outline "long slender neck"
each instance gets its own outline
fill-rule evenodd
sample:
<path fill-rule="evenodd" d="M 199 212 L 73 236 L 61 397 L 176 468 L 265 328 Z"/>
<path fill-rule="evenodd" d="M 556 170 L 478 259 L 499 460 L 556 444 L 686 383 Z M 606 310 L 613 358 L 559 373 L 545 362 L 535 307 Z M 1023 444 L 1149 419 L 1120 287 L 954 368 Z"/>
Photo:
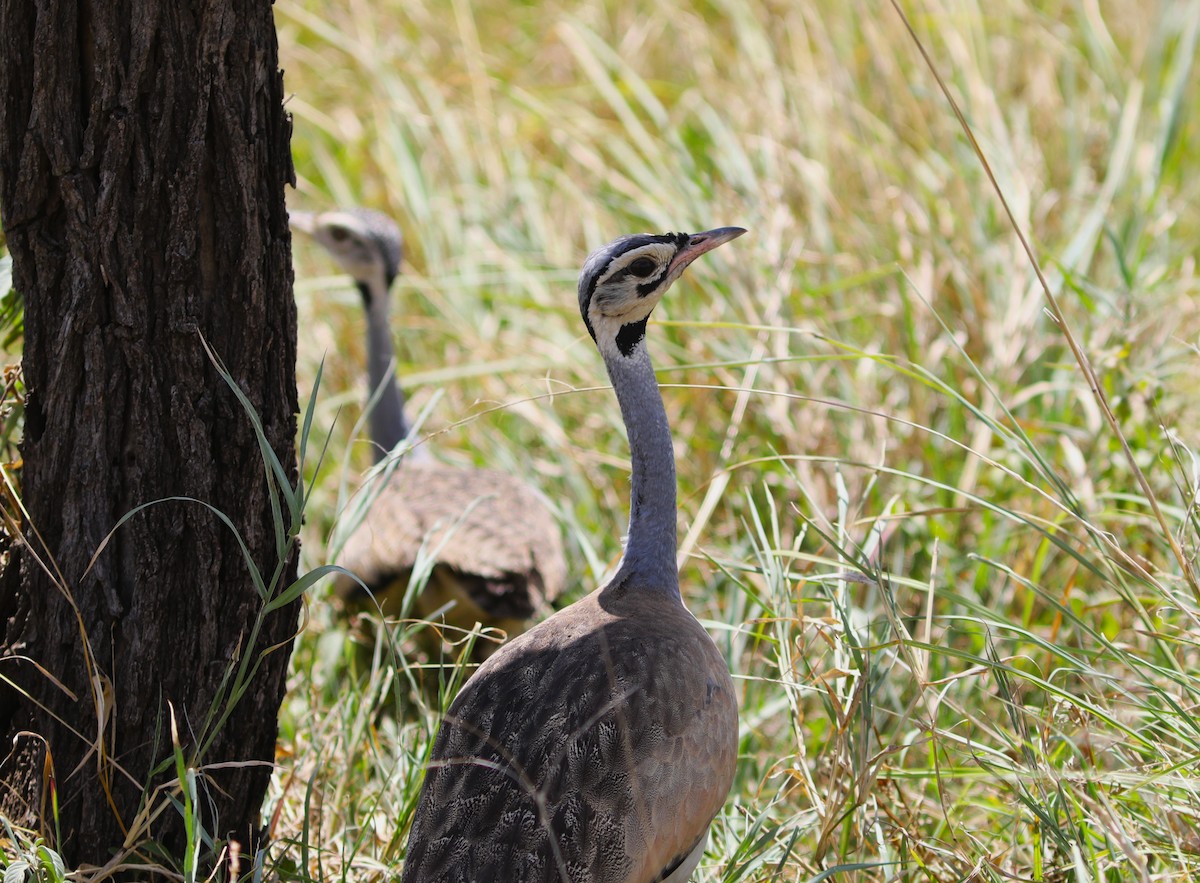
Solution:
<path fill-rule="evenodd" d="M 409 427 L 404 415 L 404 399 L 395 377 L 395 353 L 389 328 L 386 291 L 372 293 L 364 282 L 358 284 L 367 310 L 367 335 L 369 396 L 375 399 L 369 415 L 370 436 L 373 443 L 375 461 L 380 462 L 397 443 L 408 435 Z"/>
<path fill-rule="evenodd" d="M 604 353 L 607 370 L 617 395 L 628 436 L 632 461 L 630 522 L 624 556 L 618 571 L 606 588 L 610 590 L 627 589 L 657 591 L 680 599 L 676 560 L 677 538 L 676 477 L 671 432 L 650 359 L 643 340 L 638 343 L 628 357 Z"/>

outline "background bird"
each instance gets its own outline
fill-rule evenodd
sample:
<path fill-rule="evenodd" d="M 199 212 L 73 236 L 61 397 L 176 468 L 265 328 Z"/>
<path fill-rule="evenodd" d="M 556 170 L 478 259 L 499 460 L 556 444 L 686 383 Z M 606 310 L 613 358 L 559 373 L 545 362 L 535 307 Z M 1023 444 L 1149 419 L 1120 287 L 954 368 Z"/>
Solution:
<path fill-rule="evenodd" d="M 410 615 L 445 623 L 444 639 L 455 641 L 478 622 L 513 636 L 526 629 L 533 617 L 550 613 L 550 603 L 561 592 L 566 571 L 560 534 L 553 516 L 535 490 L 509 474 L 483 469 L 463 469 L 436 463 L 421 445 L 405 453 L 340 555 L 340 564 L 360 578 L 388 617 L 400 614 L 402 600 L 422 546 L 437 559 L 425 587 L 415 598 Z M 367 320 L 367 371 L 371 400 L 368 422 L 376 462 L 385 458 L 410 434 L 401 390 L 396 378 L 394 350 L 389 323 L 389 292 L 402 261 L 402 238 L 392 218 L 363 208 L 316 213 L 291 212 L 292 229 L 309 234 L 352 276 L 361 295 Z M 348 601 L 363 596 L 357 581 L 343 575 L 334 583 L 337 594 Z M 493 640 L 476 641 L 475 659 L 484 659 L 498 644 Z M 441 640 L 424 642 L 433 655 L 448 649 Z"/>
<path fill-rule="evenodd" d="M 708 831 L 732 784 L 738 744 L 738 713 L 729 669 L 711 638 L 683 604 L 676 566 L 676 482 L 670 429 L 644 339 L 648 317 L 662 295 L 696 257 L 746 232 L 738 227 L 699 233 L 625 236 L 594 252 L 585 263 L 578 286 L 581 315 L 606 364 L 628 432 L 632 462 L 631 512 L 625 552 L 615 575 L 605 585 L 499 649 L 470 679 L 449 708 L 436 739 L 409 839 L 402 881 L 572 881 L 576 883 L 643 883 L 687 880 L 703 854 Z"/>

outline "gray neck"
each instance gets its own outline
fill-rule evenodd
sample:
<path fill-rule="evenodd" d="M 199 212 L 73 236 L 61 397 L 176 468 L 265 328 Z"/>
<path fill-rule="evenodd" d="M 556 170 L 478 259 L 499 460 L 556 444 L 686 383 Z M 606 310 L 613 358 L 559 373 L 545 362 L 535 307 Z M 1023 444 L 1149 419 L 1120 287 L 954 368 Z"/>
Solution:
<path fill-rule="evenodd" d="M 606 588 L 614 590 L 618 588 L 657 591 L 680 599 L 677 567 L 676 478 L 671 432 L 648 352 L 643 338 L 628 357 L 605 354 L 606 367 L 617 395 L 628 436 L 632 461 L 630 519 L 625 553 L 618 571 Z"/>
<path fill-rule="evenodd" d="M 374 448 L 374 460 L 379 463 L 408 434 L 409 427 L 404 415 L 404 399 L 395 377 L 395 353 L 389 328 L 386 291 L 382 297 L 370 295 L 369 291 L 362 291 L 367 314 L 367 334 L 369 397 L 375 399 L 369 415 L 369 429 Z"/>

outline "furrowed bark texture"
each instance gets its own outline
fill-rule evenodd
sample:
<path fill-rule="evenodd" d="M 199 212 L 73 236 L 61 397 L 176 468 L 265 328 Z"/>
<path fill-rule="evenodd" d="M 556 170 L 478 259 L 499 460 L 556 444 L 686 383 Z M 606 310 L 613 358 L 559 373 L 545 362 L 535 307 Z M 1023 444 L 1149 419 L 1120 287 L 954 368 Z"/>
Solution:
<path fill-rule="evenodd" d="M 177 495 L 206 500 L 229 517 L 267 580 L 280 566 L 263 462 L 250 420 L 203 351 L 202 334 L 260 414 L 267 439 L 286 469 L 294 471 L 296 319 L 284 187 L 293 178 L 271 6 L 262 0 L 0 0 L 0 207 L 18 289 L 26 301 L 24 374 L 28 389 L 23 478 L 29 546 L 20 556 L 20 579 L 0 582 L 0 813 L 42 831 L 73 865 L 107 863 L 124 844 L 151 835 L 181 858 L 184 840 L 181 814 L 169 806 L 147 824 L 147 811 L 161 808 L 174 766 L 151 772 L 171 753 L 170 702 L 185 752 L 192 751 L 216 709 L 227 707 L 221 680 L 240 653 L 263 659 L 247 691 L 200 761 L 209 781 L 198 811 L 206 831 L 253 846 L 274 753 L 277 717 L 298 610 L 296 603 L 269 616 L 255 647 L 246 646 L 261 603 L 235 536 L 204 506 L 173 501 L 150 506 L 121 527 L 88 571 L 93 553 L 121 517 L 143 503 Z M 48 746 L 56 781 L 62 842 L 56 841 L 44 756 Z M 283 582 L 295 577 L 295 554 L 291 554 Z"/>

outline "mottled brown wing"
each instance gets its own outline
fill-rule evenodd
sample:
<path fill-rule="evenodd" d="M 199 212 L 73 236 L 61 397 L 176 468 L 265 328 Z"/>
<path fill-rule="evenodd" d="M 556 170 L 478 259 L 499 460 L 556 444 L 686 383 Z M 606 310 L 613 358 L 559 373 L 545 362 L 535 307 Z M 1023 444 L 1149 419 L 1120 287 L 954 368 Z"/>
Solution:
<path fill-rule="evenodd" d="M 566 574 L 560 532 L 545 504 L 529 486 L 509 475 L 488 470 L 466 470 L 435 463 L 418 463 L 399 466 L 375 500 L 363 522 L 347 542 L 339 562 L 373 589 L 408 576 L 423 542 L 439 564 L 452 570 L 482 608 L 496 616 L 511 616 L 543 609 L 561 593 Z M 336 582 L 339 595 L 352 596 L 358 585 L 345 575 Z"/>
<path fill-rule="evenodd" d="M 737 741 L 737 710 L 727 666 L 708 635 L 677 600 L 654 597 L 604 606 L 595 592 L 502 648 L 473 676 L 452 705 L 438 735 L 409 840 L 403 881 L 574 883 L 651 883 L 689 853 L 721 806 L 732 781 Z"/>

